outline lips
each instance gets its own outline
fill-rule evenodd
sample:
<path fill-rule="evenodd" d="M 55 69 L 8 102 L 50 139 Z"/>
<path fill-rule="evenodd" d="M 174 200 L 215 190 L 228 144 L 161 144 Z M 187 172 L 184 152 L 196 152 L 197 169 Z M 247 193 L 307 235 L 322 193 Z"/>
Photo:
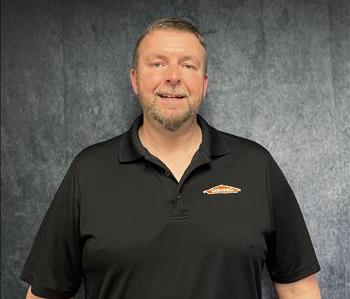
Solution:
<path fill-rule="evenodd" d="M 158 93 L 156 94 L 162 98 L 167 99 L 181 99 L 185 97 L 185 95 L 183 94 L 178 94 L 162 93 Z"/>

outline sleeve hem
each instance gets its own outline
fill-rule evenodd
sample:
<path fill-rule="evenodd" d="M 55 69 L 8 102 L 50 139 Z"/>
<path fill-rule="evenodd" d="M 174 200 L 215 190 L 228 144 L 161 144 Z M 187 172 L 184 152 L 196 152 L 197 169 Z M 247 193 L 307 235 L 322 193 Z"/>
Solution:
<path fill-rule="evenodd" d="M 21 280 L 26 282 L 27 283 L 31 286 L 31 291 L 33 295 L 50 299 L 69 299 L 73 297 L 77 292 L 78 291 L 65 291 L 52 289 L 40 286 L 36 283 L 34 278 L 33 275 L 25 270 L 23 270 L 20 276 Z"/>
<path fill-rule="evenodd" d="M 316 262 L 308 266 L 301 268 L 296 271 L 292 273 L 277 275 L 272 278 L 273 283 L 274 282 L 281 283 L 290 283 L 295 282 L 313 274 L 320 271 L 321 269 L 320 265 L 319 264 L 317 260 Z"/>

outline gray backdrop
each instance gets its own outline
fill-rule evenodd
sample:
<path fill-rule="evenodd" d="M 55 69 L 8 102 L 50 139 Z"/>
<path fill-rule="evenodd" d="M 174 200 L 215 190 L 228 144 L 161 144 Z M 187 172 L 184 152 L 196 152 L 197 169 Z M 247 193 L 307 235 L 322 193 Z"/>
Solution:
<path fill-rule="evenodd" d="M 9 1 L 1 1 L 2 8 L 1 99 L 2 103 L 1 120 L 1 198 L 1 255 L 1 275 L 2 298 L 23 298 L 28 286 L 18 278 L 41 221 L 68 166 L 75 154 L 88 145 L 110 138 L 127 130 L 135 116 L 141 111 L 132 92 L 128 75 L 134 45 L 139 34 L 147 23 L 160 16 L 187 16 L 199 25 L 208 44 L 209 72 L 209 90 L 201 110 L 202 115 L 213 125 L 219 129 L 257 141 L 269 149 L 283 170 L 297 197 L 305 218 L 322 270 L 318 275 L 324 298 L 340 299 L 349 298 L 349 221 L 349 200 L 350 178 L 349 174 L 350 52 L 350 0 L 279 1 L 265 0 L 233 1 L 125 1 Z M 273 298 L 269 278 L 265 274 L 263 282 L 264 298 Z"/>

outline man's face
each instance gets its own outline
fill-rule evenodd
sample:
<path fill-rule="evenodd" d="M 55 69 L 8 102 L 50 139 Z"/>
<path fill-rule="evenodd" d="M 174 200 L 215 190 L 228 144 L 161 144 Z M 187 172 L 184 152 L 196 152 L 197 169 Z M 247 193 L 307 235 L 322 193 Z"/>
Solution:
<path fill-rule="evenodd" d="M 133 89 L 138 98 L 146 117 L 152 121 L 156 121 L 170 131 L 176 131 L 185 122 L 195 116 L 202 102 L 207 90 L 208 78 L 207 74 L 204 74 L 204 67 L 205 51 L 196 36 L 192 33 L 170 29 L 157 29 L 146 36 L 140 44 L 137 69 L 130 70 L 130 77 Z"/>

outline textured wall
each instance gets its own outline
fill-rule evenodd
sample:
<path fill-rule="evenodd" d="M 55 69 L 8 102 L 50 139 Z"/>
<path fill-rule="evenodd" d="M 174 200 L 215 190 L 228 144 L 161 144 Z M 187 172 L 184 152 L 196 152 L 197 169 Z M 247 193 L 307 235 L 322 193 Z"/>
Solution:
<path fill-rule="evenodd" d="M 208 43 L 209 67 L 209 91 L 201 111 L 208 121 L 220 129 L 255 140 L 269 149 L 283 170 L 297 197 L 305 218 L 322 270 L 318 275 L 323 296 L 327 299 L 342 299 L 350 297 L 350 266 L 346 258 L 350 255 L 349 248 L 350 132 L 350 0 L 315 0 L 183 1 L 48 1 L 8 0 L 2 2 L 1 99 L 2 103 L 1 120 L 1 223 L 1 280 L 2 298 L 24 298 L 27 287 L 18 277 L 44 214 L 73 156 L 84 147 L 119 134 L 126 130 L 140 110 L 131 89 L 128 77 L 132 51 L 138 35 L 147 23 L 159 16 L 188 16 L 199 25 Z M 263 281 L 264 299 L 273 298 L 269 280 L 266 274 Z M 77 298 L 82 298 L 82 288 Z"/>

